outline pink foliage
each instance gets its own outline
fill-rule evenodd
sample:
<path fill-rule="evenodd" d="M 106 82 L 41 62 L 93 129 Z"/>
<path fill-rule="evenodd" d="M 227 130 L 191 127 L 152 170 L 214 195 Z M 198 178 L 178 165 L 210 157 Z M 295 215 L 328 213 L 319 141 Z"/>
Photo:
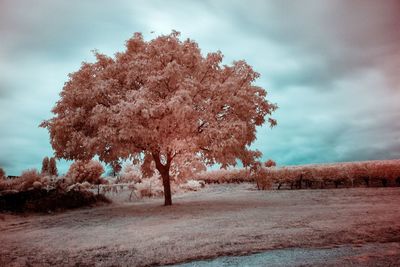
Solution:
<path fill-rule="evenodd" d="M 43 158 L 42 165 L 41 174 L 43 175 L 58 176 L 58 171 L 56 165 L 56 161 L 54 157 L 51 157 L 50 160 L 47 156 Z"/>
<path fill-rule="evenodd" d="M 118 180 L 117 178 L 118 183 L 138 183 L 142 180 L 143 176 L 139 166 L 134 164 L 129 164 L 125 166 L 121 175 L 119 178 Z"/>
<path fill-rule="evenodd" d="M 50 174 L 49 173 L 49 159 L 47 156 L 43 158 L 42 163 L 41 174 L 46 175 Z"/>
<path fill-rule="evenodd" d="M 92 160 L 86 161 L 78 160 L 71 164 L 71 165 L 66 175 L 66 177 L 70 178 L 73 182 L 78 183 L 88 182 L 92 184 L 98 184 L 102 182 L 100 177 L 104 170 L 103 166 L 98 161 Z"/>
<path fill-rule="evenodd" d="M 266 118 L 278 107 L 266 100 L 266 90 L 252 83 L 260 76 L 244 60 L 234 61 L 231 66 L 221 64 L 223 56 L 221 52 L 209 53 L 205 56 L 202 55 L 197 43 L 190 39 L 180 41 L 178 32 L 174 31 L 169 35 L 160 36 L 150 41 L 145 41 L 139 32 L 126 42 L 126 50 L 117 54 L 113 58 L 99 53 L 95 54 L 97 59 L 96 63 L 83 63 L 79 71 L 71 74 L 61 93 L 61 98 L 53 109 L 55 116 L 40 125 L 49 129 L 52 145 L 58 158 L 88 160 L 98 155 L 101 161 L 109 163 L 128 158 L 141 159 L 145 156 L 145 162 L 154 161 L 156 168 L 163 178 L 166 194 L 169 194 L 169 178 L 171 164 L 175 157 L 181 154 L 197 155 L 206 164 L 220 163 L 224 166 L 235 165 L 238 158 L 245 165 L 249 165 L 261 152 L 249 150 L 250 144 L 256 139 L 256 126 L 262 125 Z M 275 120 L 268 117 L 268 122 L 271 127 L 277 124 Z"/>
<path fill-rule="evenodd" d="M 5 179 L 6 178 L 6 174 L 3 168 L 0 168 L 0 179 Z"/>
<path fill-rule="evenodd" d="M 276 166 L 276 162 L 270 159 L 268 160 L 264 163 L 264 166 L 268 168 L 271 167 L 275 167 Z"/>
<path fill-rule="evenodd" d="M 26 170 L 22 172 L 21 176 L 13 179 L 5 179 L 1 181 L 0 182 L 0 191 L 4 190 L 8 190 L 25 191 L 29 189 L 40 187 L 42 186 L 42 178 L 40 174 L 37 170 L 33 169 L 29 169 L 31 170 Z"/>
<path fill-rule="evenodd" d="M 171 176 L 172 176 L 175 183 L 180 184 L 185 183 L 189 178 L 193 178 L 196 174 L 207 170 L 207 169 L 203 161 L 199 158 L 190 154 L 183 154 L 177 156 L 171 166 Z"/>
<path fill-rule="evenodd" d="M 54 157 L 51 157 L 49 161 L 48 172 L 49 170 L 49 175 L 54 176 L 58 176 L 58 172 L 56 164 L 56 161 Z"/>

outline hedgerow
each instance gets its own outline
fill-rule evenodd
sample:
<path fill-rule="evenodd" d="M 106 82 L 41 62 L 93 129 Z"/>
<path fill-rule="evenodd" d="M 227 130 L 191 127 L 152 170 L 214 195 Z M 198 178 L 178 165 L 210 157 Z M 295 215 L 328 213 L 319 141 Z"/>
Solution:
<path fill-rule="evenodd" d="M 392 160 L 390 161 L 373 161 L 349 163 L 326 164 L 273 168 L 264 168 L 262 175 L 257 176 L 257 183 L 265 183 L 269 181 L 275 185 L 278 190 L 283 186 L 291 189 L 295 188 L 299 189 L 306 188 L 343 187 L 366 186 L 391 186 L 400 185 L 400 160 Z"/>
<path fill-rule="evenodd" d="M 198 174 L 193 178 L 209 183 L 225 183 L 256 182 L 258 189 L 267 189 L 271 188 L 280 189 L 284 188 L 297 189 L 308 188 L 343 187 L 366 186 L 364 187 L 375 186 L 400 186 L 400 160 L 387 160 L 383 161 L 376 161 L 354 162 L 327 164 L 305 165 L 301 166 L 267 167 L 261 165 L 248 169 L 242 169 L 220 170 L 204 172 Z"/>

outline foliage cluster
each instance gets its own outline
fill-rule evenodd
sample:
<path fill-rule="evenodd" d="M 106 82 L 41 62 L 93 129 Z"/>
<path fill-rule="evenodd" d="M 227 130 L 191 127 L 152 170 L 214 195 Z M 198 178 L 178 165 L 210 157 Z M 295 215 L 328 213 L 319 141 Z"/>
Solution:
<path fill-rule="evenodd" d="M 71 165 L 66 175 L 67 178 L 71 179 L 73 184 L 76 183 L 80 183 L 87 182 L 91 184 L 100 184 L 105 182 L 101 179 L 101 176 L 104 171 L 104 169 L 100 162 L 93 160 L 86 161 L 82 160 L 78 160 L 71 164 Z"/>

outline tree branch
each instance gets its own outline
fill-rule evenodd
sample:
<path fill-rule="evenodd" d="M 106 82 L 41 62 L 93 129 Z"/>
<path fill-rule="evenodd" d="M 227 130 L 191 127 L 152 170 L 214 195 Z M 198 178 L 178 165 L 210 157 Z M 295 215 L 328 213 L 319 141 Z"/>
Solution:
<path fill-rule="evenodd" d="M 204 147 L 199 147 L 200 149 L 205 151 L 207 152 L 211 152 L 213 151 L 209 149 Z"/>
<path fill-rule="evenodd" d="M 201 123 L 197 128 L 198 133 L 202 133 L 204 129 L 205 128 L 201 128 L 207 124 L 207 121 L 205 121 Z"/>

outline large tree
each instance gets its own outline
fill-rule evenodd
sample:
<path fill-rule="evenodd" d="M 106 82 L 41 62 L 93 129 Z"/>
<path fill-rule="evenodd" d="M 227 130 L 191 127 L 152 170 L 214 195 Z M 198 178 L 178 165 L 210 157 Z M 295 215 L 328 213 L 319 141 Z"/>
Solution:
<path fill-rule="evenodd" d="M 208 165 L 219 163 L 223 166 L 235 165 L 238 159 L 248 166 L 261 152 L 249 150 L 249 145 L 256 139 L 256 127 L 263 124 L 267 116 L 277 108 L 266 100 L 266 90 L 252 83 L 260 76 L 244 60 L 234 61 L 232 65 L 222 65 L 222 53 L 218 52 L 202 55 L 197 43 L 189 39 L 181 42 L 178 32 L 174 31 L 169 35 L 164 35 L 146 42 L 140 33 L 135 33 L 133 37 L 126 42 L 126 50 L 111 57 L 95 52 L 96 62 L 92 63 L 84 62 L 79 70 L 69 75 L 69 79 L 65 84 L 61 93 L 61 98 L 53 109 L 54 117 L 40 124 L 49 130 L 51 143 L 57 157 L 76 160 L 88 160 L 97 155 L 102 162 L 111 163 L 125 159 L 140 160 L 146 164 L 153 160 L 162 178 L 166 205 L 171 205 L 170 174 L 171 163 L 177 155 L 191 153 L 202 159 Z M 274 127 L 276 121 L 268 116 L 268 123 Z"/>

